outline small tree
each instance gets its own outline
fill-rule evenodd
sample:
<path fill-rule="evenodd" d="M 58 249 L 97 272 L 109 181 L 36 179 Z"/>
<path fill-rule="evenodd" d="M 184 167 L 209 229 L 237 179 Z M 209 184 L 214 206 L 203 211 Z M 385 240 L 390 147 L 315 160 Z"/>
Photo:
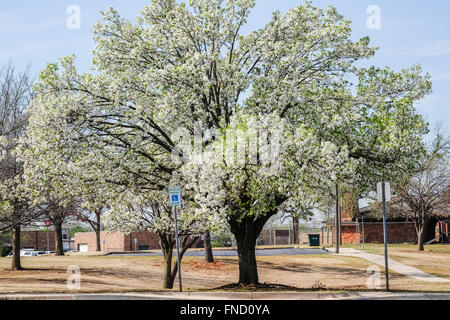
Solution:
<path fill-rule="evenodd" d="M 173 288 L 174 281 L 178 270 L 177 261 L 172 268 L 173 251 L 176 241 L 174 226 L 174 217 L 172 212 L 172 208 L 168 206 L 165 194 L 161 192 L 159 196 L 157 195 L 148 196 L 140 195 L 134 195 L 128 192 L 124 194 L 112 204 L 111 210 L 106 213 L 104 218 L 105 224 L 108 230 L 119 230 L 124 232 L 145 231 L 155 232 L 159 236 L 161 249 L 163 254 L 165 267 L 164 270 L 163 287 L 169 289 Z M 189 207 L 184 206 L 182 210 L 178 214 L 178 229 L 180 240 L 180 258 L 181 260 L 188 248 L 192 247 L 199 239 L 206 226 L 206 221 L 195 215 Z M 160 197 L 161 202 L 155 202 L 153 199 Z"/>
<path fill-rule="evenodd" d="M 101 218 L 104 211 L 104 208 L 100 206 L 96 206 L 91 209 L 85 209 L 81 208 L 75 212 L 75 218 L 83 222 L 87 222 L 91 226 L 94 231 L 96 235 L 96 250 L 97 252 L 101 251 L 101 229 L 102 227 Z"/>
<path fill-rule="evenodd" d="M 435 139 L 425 156 L 417 162 L 412 174 L 394 185 L 395 195 L 393 202 L 388 209 L 393 213 L 404 217 L 414 222 L 417 235 L 418 251 L 424 251 L 424 246 L 425 236 L 427 228 L 434 228 L 440 216 L 450 216 L 450 191 L 449 187 L 450 179 L 450 170 L 448 156 L 450 149 L 450 140 L 444 137 L 439 130 Z"/>
<path fill-rule="evenodd" d="M 77 212 L 79 208 L 76 201 L 73 199 L 66 200 L 62 199 L 56 200 L 51 200 L 42 206 L 44 214 L 52 223 L 54 227 L 55 233 L 55 245 L 56 243 L 55 252 L 55 256 L 64 256 L 63 243 L 62 225 L 70 219 L 75 217 Z"/>

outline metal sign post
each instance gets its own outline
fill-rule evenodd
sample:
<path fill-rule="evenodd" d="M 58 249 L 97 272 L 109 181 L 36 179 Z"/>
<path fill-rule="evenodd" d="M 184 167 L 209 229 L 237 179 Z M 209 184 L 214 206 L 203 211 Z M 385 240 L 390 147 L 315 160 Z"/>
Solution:
<path fill-rule="evenodd" d="M 336 189 L 336 205 L 335 224 L 335 253 L 339 254 L 340 234 L 339 212 L 339 188 L 337 183 L 335 187 Z"/>
<path fill-rule="evenodd" d="M 386 219 L 387 221 L 386 208 L 386 201 L 390 201 L 390 187 L 389 183 L 382 182 L 377 185 L 378 201 L 381 197 L 383 212 L 383 231 L 384 237 L 385 269 L 386 287 L 386 291 L 389 291 L 389 276 L 388 261 L 387 238 L 387 224 Z M 386 194 L 386 190 L 387 188 L 388 192 Z"/>
<path fill-rule="evenodd" d="M 46 219 L 45 221 L 44 219 L 44 223 L 46 227 L 47 243 L 47 253 L 49 253 L 50 252 L 49 247 L 49 234 L 48 229 L 51 225 L 52 223 L 50 219 Z"/>
<path fill-rule="evenodd" d="M 176 241 L 177 257 L 177 265 L 179 280 L 179 291 L 182 292 L 182 285 L 181 264 L 179 250 L 179 235 L 178 231 L 177 210 L 177 206 L 181 206 L 181 188 L 179 187 L 169 187 L 168 192 L 169 190 L 169 202 L 173 209 L 174 216 L 175 230 Z"/>

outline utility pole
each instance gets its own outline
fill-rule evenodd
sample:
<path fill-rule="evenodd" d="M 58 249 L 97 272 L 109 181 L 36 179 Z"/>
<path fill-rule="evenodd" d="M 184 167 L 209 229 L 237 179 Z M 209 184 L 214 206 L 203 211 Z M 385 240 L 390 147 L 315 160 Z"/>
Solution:
<path fill-rule="evenodd" d="M 336 184 L 336 205 L 335 224 L 335 244 L 336 248 L 335 252 L 338 253 L 339 253 L 340 236 L 340 232 L 339 213 L 339 195 L 338 184 Z"/>
<path fill-rule="evenodd" d="M 386 214 L 386 200 L 385 187 L 385 183 L 384 181 L 381 183 L 382 187 L 382 197 L 383 217 L 383 223 L 384 241 L 385 261 L 385 269 L 386 287 L 386 291 L 389 291 L 389 281 L 388 260 L 387 239 L 387 226 L 386 219 L 387 221 Z"/>

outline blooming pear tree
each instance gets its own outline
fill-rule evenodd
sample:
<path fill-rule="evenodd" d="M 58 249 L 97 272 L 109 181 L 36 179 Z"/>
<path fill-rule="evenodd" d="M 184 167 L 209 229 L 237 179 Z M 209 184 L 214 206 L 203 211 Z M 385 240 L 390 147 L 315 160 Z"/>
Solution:
<path fill-rule="evenodd" d="M 111 210 L 108 219 L 119 225 L 120 211 L 128 212 L 127 217 L 161 214 L 151 219 L 155 233 L 162 224 L 153 222 L 162 219 L 168 223 L 162 230 L 169 230 L 170 211 L 162 210 L 167 203 L 163 194 L 169 185 L 180 184 L 189 204 L 185 211 L 187 221 L 207 221 L 218 230 L 230 228 L 238 247 L 241 284 L 258 284 L 258 276 L 254 251 L 256 239 L 267 220 L 285 206 L 309 203 L 323 192 L 331 193 L 336 183 L 363 184 L 400 166 L 407 167 L 409 158 L 421 150 L 420 138 L 426 131 L 426 124 L 415 112 L 413 103 L 430 92 L 431 83 L 418 66 L 399 72 L 377 68 L 357 69 L 354 62 L 374 56 L 376 49 L 369 45 L 369 38 L 352 41 L 350 23 L 331 6 L 324 10 L 314 7 L 308 2 L 283 14 L 276 12 L 264 27 L 246 34 L 242 31 L 255 0 L 190 0 L 188 5 L 171 0 L 154 0 L 133 23 L 124 19 L 113 9 L 108 10 L 94 29 L 95 48 L 93 63 L 96 74 L 78 74 L 72 57 L 66 57 L 44 69 L 35 87 L 37 95 L 30 107 L 29 139 L 33 142 L 29 152 L 46 167 L 58 160 L 75 169 L 76 180 L 93 182 L 108 189 L 111 200 L 118 194 L 129 194 L 119 210 Z M 142 196 L 141 206 L 133 205 L 133 198 Z M 200 148 L 195 150 L 197 137 L 201 140 Z"/>
<path fill-rule="evenodd" d="M 128 233 L 136 231 L 150 231 L 156 233 L 159 237 L 165 264 L 163 283 L 163 288 L 173 288 L 174 281 L 178 270 L 177 261 L 172 268 L 173 249 L 176 243 L 173 212 L 166 200 L 167 196 L 166 192 L 154 192 L 145 194 L 134 194 L 130 192 L 125 192 L 118 197 L 111 205 L 110 209 L 105 215 L 104 221 L 105 225 L 108 230 L 118 230 Z M 192 211 L 188 204 L 184 203 L 181 211 L 178 213 L 180 246 L 180 261 L 188 248 L 192 247 L 200 238 L 203 233 L 208 227 L 208 223 L 207 216 Z"/>

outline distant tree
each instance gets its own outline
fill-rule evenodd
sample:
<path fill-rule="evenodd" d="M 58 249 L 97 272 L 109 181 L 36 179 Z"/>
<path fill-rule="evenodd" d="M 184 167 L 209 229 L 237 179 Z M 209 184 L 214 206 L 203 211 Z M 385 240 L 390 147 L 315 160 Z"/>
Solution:
<path fill-rule="evenodd" d="M 12 236 L 11 232 L 0 232 L 0 257 L 2 257 L 8 254 L 10 251 L 12 240 Z"/>
<path fill-rule="evenodd" d="M 63 223 L 67 222 L 75 217 L 79 209 L 77 201 L 74 199 L 62 200 L 64 199 L 59 199 L 55 200 L 51 200 L 41 206 L 44 214 L 52 223 L 54 227 L 55 233 L 55 245 L 56 243 L 55 254 L 57 256 L 64 256 L 63 243 L 63 238 L 62 227 Z"/>
<path fill-rule="evenodd" d="M 394 185 L 395 196 L 389 208 L 392 214 L 402 216 L 414 222 L 417 235 L 418 251 L 424 251 L 424 236 L 428 225 L 433 229 L 440 215 L 441 217 L 450 216 L 450 192 L 449 188 L 450 176 L 449 158 L 448 157 L 450 149 L 450 140 L 438 131 L 432 145 L 427 152 L 420 160 L 416 162 L 414 173 Z"/>
<path fill-rule="evenodd" d="M 91 229 L 84 227 L 80 226 L 76 226 L 72 228 L 71 228 L 69 232 L 69 236 L 72 238 L 74 237 L 76 233 L 78 233 L 89 232 L 90 230 Z"/>
<path fill-rule="evenodd" d="M 75 212 L 75 218 L 80 221 L 88 223 L 94 231 L 96 235 L 96 250 L 97 252 L 101 251 L 101 230 L 102 226 L 101 219 L 104 209 L 102 206 L 95 206 L 91 209 L 87 208 L 88 209 L 81 208 Z"/>
<path fill-rule="evenodd" d="M 0 69 L 0 232 L 12 230 L 12 243 L 13 247 L 12 270 L 22 270 L 20 258 L 20 238 L 21 226 L 26 224 L 35 219 L 39 212 L 31 207 L 28 195 L 23 188 L 23 167 L 15 150 L 18 144 L 19 139 L 24 132 L 28 121 L 27 106 L 32 97 L 31 84 L 29 73 L 29 69 L 22 73 L 18 73 L 12 64 L 8 64 Z"/>

